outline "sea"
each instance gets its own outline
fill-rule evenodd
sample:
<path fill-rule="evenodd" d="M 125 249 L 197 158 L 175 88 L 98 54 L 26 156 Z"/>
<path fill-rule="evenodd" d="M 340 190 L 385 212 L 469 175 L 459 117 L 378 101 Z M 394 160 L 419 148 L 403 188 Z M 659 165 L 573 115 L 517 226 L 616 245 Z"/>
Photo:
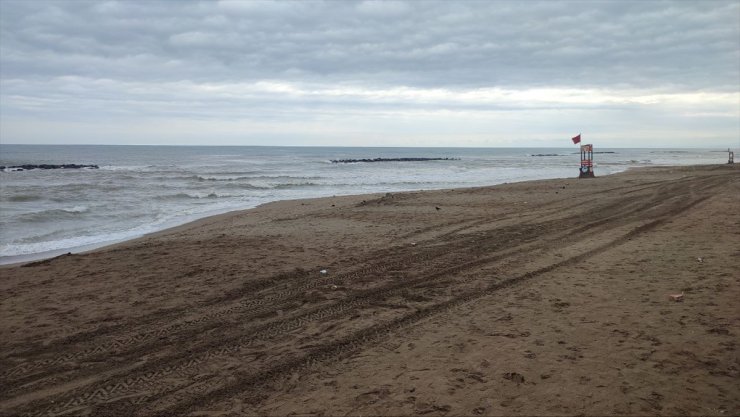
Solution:
<path fill-rule="evenodd" d="M 366 147 L 146 146 L 72 145 L 22 145 L 0 144 L 0 167 L 33 164 L 96 164 L 99 169 L 0 169 L 0 264 L 20 262 L 90 249 L 138 237 L 211 215 L 251 208 L 270 201 L 369 193 L 379 193 L 481 186 L 540 179 L 577 177 L 580 160 L 579 147 L 559 148 L 388 148 Z M 594 169 L 597 176 L 609 175 L 635 167 L 724 163 L 728 160 L 726 151 L 715 149 L 620 149 L 594 149 Z M 333 159 L 450 158 L 445 160 L 332 163 Z"/>

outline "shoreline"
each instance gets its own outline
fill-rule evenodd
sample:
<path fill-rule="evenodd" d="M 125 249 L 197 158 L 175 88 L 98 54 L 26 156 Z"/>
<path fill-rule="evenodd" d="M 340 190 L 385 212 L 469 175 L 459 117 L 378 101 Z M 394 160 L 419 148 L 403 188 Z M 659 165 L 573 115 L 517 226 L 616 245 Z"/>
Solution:
<path fill-rule="evenodd" d="M 0 256 L 0 268 L 18 266 L 30 262 L 44 260 L 67 254 L 81 254 L 134 241 L 154 235 L 183 227 L 201 220 L 254 209 L 264 205 L 278 202 L 334 198 L 338 196 L 324 196 L 293 199 L 274 200 L 262 203 L 252 207 L 229 209 L 225 211 L 207 214 L 193 218 L 186 218 L 181 221 L 172 221 L 172 225 L 147 233 L 132 236 L 127 238 L 51 250 L 42 252 L 19 255 Z M 552 180 L 566 180 L 570 178 L 545 178 L 543 179 L 496 183 L 478 186 L 449 188 L 453 190 L 492 187 L 499 185 Z M 635 170 L 658 168 L 669 168 L 674 166 L 657 166 L 653 167 L 629 167 L 622 171 L 604 175 L 599 177 L 612 176 Z M 425 191 L 440 191 L 448 188 L 441 189 L 427 189 L 396 191 L 389 191 L 395 194 Z M 383 194 L 383 192 L 377 193 L 340 195 L 352 197 L 371 196 Z M 576 176 L 571 179 L 578 179 Z"/>
<path fill-rule="evenodd" d="M 148 236 L 154 235 L 184 226 L 205 219 L 235 212 L 250 210 L 256 207 L 232 209 L 222 212 L 221 211 L 211 212 L 201 217 L 196 217 L 188 216 L 179 221 L 173 221 L 168 223 L 164 228 L 147 233 L 140 234 L 121 239 L 117 239 L 82 245 L 29 254 L 5 256 L 0 256 L 0 269 L 7 266 L 14 266 L 29 262 L 43 260 L 70 253 L 75 254 L 80 254 L 89 252 L 135 241 Z"/>
<path fill-rule="evenodd" d="M 210 217 L 94 251 L 4 268 L 0 287 L 0 362 L 5 370 L 0 375 L 0 414 L 173 415 L 204 414 L 255 415 L 321 414 L 326 415 L 732 415 L 740 413 L 740 372 L 737 366 L 740 320 L 736 301 L 740 296 L 740 164 L 682 167 L 654 167 L 586 180 L 552 179 L 469 188 L 277 201 L 253 208 Z"/>
<path fill-rule="evenodd" d="M 218 198 L 211 201 L 186 199 L 165 210 L 163 204 L 156 203 L 151 210 L 143 210 L 144 205 L 138 203 L 132 192 L 128 192 L 122 199 L 132 205 L 124 210 L 105 211 L 107 196 L 94 197 L 90 202 L 83 198 L 79 203 L 48 206 L 26 203 L 17 215 L 4 216 L 6 223 L 13 225 L 13 243 L 7 242 L 0 254 L 0 266 L 41 259 L 69 252 L 76 253 L 103 247 L 119 242 L 127 241 L 215 214 L 246 209 L 269 201 L 321 195 L 327 197 L 336 192 L 322 185 L 311 192 L 290 192 L 270 193 L 260 196 L 230 192 L 231 183 L 218 184 L 208 188 L 209 198 L 214 194 Z M 702 164 L 713 160 L 706 151 L 692 153 L 691 149 L 684 149 L 679 152 L 694 155 L 689 158 L 675 160 L 671 155 L 679 150 L 655 148 L 659 156 L 653 156 L 654 151 L 645 151 L 636 154 L 633 148 L 620 148 L 619 153 L 626 152 L 625 156 L 611 162 L 607 156 L 597 162 L 603 169 L 597 168 L 597 172 L 606 175 L 615 171 L 644 168 L 643 163 L 657 163 L 659 167 L 671 164 L 697 163 Z M 521 181 L 544 174 L 556 178 L 569 178 L 573 176 L 571 168 L 566 171 L 556 169 L 556 164 L 548 167 L 554 172 L 543 172 L 517 173 L 518 179 L 511 178 L 506 172 L 507 161 L 503 170 L 476 176 L 464 175 L 459 178 L 462 182 L 453 181 L 449 184 L 440 183 L 429 185 L 423 182 L 412 186 L 418 189 L 428 189 L 495 185 L 507 181 Z M 402 192 L 411 190 L 399 185 L 387 190 L 347 188 L 335 191 L 342 193 Z M 62 215 L 60 222 L 48 223 L 51 227 L 43 233 L 29 219 L 35 218 L 38 210 L 42 215 L 37 220 L 49 221 Z M 105 175 L 106 180 L 135 191 L 146 183 L 127 184 L 125 179 Z M 176 194 L 178 198 L 185 195 L 202 198 L 207 193 L 203 191 L 193 192 L 188 188 L 182 188 L 183 194 Z M 327 161 L 346 156 L 335 151 L 326 154 Z M 431 147 L 425 151 L 424 157 L 441 157 Z M 514 154 L 503 152 L 500 156 L 509 161 Z M 395 156 L 414 156 L 410 149 Z M 394 156 L 382 152 L 374 156 L 381 158 Z M 102 151 L 101 161 L 113 156 Z M 490 151 L 485 158 L 493 158 L 498 153 Z M 474 178 L 488 180 L 488 184 L 482 184 Z M 57 209 L 76 214 L 54 213 Z M 362 152 L 356 151 L 353 156 L 362 158 Z M 199 190 L 201 185 L 185 184 Z M 47 197 L 52 198 L 55 191 L 51 190 Z M 523 152 L 528 148 L 511 148 Z M 197 172 L 193 171 L 194 178 L 199 178 Z M 207 207 L 220 207 L 217 211 Z M 466 148 L 459 148 L 463 155 Z M 467 153 L 468 158 L 477 156 Z M 550 148 L 541 148 L 545 153 Z M 638 166 L 628 164 L 628 160 Z M 14 213 L 13 209 L 6 214 Z M 185 214 L 195 212 L 200 214 Z"/>

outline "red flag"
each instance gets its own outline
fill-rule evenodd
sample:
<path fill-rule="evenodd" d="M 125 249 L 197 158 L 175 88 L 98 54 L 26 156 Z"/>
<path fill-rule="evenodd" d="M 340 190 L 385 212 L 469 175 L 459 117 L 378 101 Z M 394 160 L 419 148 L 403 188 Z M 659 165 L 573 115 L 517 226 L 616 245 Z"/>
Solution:
<path fill-rule="evenodd" d="M 573 143 L 576 144 L 577 144 L 581 142 L 581 134 L 578 135 L 572 138 Z"/>

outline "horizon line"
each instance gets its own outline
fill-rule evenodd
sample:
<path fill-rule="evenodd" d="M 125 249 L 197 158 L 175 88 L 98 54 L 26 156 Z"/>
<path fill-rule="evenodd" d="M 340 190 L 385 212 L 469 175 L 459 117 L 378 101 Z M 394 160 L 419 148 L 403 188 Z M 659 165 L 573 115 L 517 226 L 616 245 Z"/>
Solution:
<path fill-rule="evenodd" d="M 125 146 L 158 147 L 251 147 L 274 148 L 378 148 L 376 149 L 391 148 L 448 149 L 506 149 L 539 148 L 574 149 L 580 149 L 580 146 L 373 146 L 369 145 L 363 146 L 331 145 L 230 145 L 160 144 L 113 144 L 91 143 L 67 143 L 63 144 L 45 143 L 34 143 L 30 144 L 18 143 L 0 143 L 0 146 Z M 674 147 L 656 147 L 652 146 L 644 147 L 610 146 L 603 146 L 603 148 L 614 149 L 704 149 L 725 148 L 725 144 L 715 146 L 696 146 L 688 147 L 684 146 Z M 728 149 L 732 149 L 731 145 Z"/>

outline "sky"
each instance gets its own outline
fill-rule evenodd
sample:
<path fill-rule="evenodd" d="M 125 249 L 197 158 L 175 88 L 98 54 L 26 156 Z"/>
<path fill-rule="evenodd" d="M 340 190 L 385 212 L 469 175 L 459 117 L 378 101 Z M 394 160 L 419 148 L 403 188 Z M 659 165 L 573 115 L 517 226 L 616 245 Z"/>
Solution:
<path fill-rule="evenodd" d="M 194 145 L 572 147 L 571 137 L 581 132 L 584 142 L 603 147 L 740 147 L 740 1 L 442 1 L 274 2 L 252 1 L 0 1 L 0 144 L 141 144 Z"/>

